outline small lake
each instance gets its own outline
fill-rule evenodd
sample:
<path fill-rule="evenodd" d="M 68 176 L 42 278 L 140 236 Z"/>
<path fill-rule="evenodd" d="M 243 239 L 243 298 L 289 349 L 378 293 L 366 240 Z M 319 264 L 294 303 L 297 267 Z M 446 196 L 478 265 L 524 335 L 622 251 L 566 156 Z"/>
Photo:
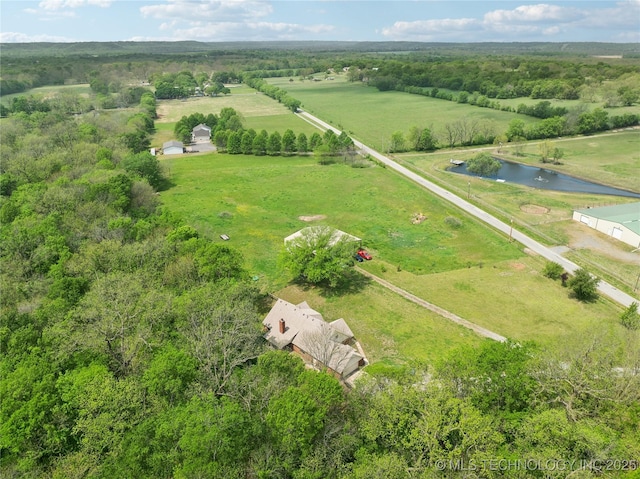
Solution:
<path fill-rule="evenodd" d="M 500 160 L 502 166 L 495 177 L 487 178 L 489 180 L 519 184 L 535 188 L 569 192 L 587 193 L 640 198 L 640 194 L 587 181 L 543 168 L 504 161 Z M 472 176 L 477 176 L 466 171 L 466 164 L 459 165 L 448 168 L 450 172 Z"/>

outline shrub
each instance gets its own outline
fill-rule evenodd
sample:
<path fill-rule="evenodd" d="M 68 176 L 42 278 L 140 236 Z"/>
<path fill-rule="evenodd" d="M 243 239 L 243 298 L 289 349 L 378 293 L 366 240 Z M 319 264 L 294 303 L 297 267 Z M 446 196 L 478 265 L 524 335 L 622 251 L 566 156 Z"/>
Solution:
<path fill-rule="evenodd" d="M 559 264 L 554 262 L 548 261 L 543 270 L 543 275 L 548 278 L 555 280 L 559 280 L 564 272 L 563 267 Z"/>
<path fill-rule="evenodd" d="M 638 302 L 633 302 L 622 314 L 620 317 L 620 321 L 622 325 L 626 328 L 630 330 L 636 330 L 640 329 L 640 315 L 638 312 Z"/>
<path fill-rule="evenodd" d="M 599 282 L 598 278 L 593 276 L 585 269 L 581 268 L 575 272 L 575 275 L 569 280 L 567 284 L 577 299 L 581 301 L 594 301 L 597 297 L 597 286 Z"/>

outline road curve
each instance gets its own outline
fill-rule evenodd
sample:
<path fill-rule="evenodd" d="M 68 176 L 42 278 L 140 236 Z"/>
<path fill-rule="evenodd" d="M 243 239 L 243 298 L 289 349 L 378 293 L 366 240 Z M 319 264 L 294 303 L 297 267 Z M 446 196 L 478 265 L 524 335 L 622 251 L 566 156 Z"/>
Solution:
<path fill-rule="evenodd" d="M 530 250 L 550 261 L 558 263 L 567 271 L 571 273 L 575 272 L 580 267 L 542 244 L 522 233 L 469 202 L 445 189 L 429 181 L 382 154 L 354 139 L 355 146 L 361 150 L 363 154 L 367 154 L 416 183 L 457 206 L 472 215 L 517 241 Z M 639 300 L 621 291 L 605 281 L 600 280 L 597 291 L 623 306 L 627 307 Z M 320 128 L 330 129 L 339 135 L 341 131 L 305 111 L 300 110 L 297 114 L 306 121 Z"/>

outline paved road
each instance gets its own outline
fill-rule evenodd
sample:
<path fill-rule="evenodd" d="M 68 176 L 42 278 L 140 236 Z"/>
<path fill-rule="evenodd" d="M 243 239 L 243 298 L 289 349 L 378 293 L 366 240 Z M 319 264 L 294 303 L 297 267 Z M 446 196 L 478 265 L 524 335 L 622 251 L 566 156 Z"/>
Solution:
<path fill-rule="evenodd" d="M 580 267 L 549 248 L 513 228 L 510 224 L 505 223 L 467 201 L 422 177 L 396 162 L 358 141 L 354 140 L 355 146 L 360 149 L 364 154 L 368 154 L 387 166 L 408 178 L 416 183 L 457 206 L 498 230 L 510 236 L 530 250 L 550 261 L 560 264 L 567 271 L 572 273 Z M 638 300 L 602 280 L 598 284 L 599 292 L 626 307 Z M 306 112 L 301 111 L 297 114 L 307 121 L 321 128 L 333 130 L 337 134 L 341 134 L 339 130 Z"/>

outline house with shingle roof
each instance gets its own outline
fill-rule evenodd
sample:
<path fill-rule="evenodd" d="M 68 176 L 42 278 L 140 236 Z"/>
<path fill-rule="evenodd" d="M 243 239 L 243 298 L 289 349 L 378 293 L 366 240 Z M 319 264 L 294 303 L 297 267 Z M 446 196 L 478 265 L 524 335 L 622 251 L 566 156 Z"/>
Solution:
<path fill-rule="evenodd" d="M 360 350 L 352 331 L 342 318 L 329 323 L 325 321 L 320 313 L 314 310 L 305 302 L 295 305 L 279 298 L 263 321 L 263 325 L 265 329 L 265 339 L 273 346 L 279 349 L 293 351 L 302 357 L 307 363 L 319 368 L 328 370 L 339 378 L 343 379 L 352 374 L 365 364 L 366 360 Z"/>

